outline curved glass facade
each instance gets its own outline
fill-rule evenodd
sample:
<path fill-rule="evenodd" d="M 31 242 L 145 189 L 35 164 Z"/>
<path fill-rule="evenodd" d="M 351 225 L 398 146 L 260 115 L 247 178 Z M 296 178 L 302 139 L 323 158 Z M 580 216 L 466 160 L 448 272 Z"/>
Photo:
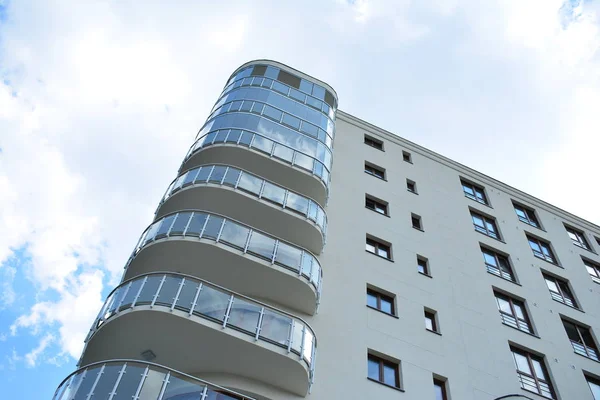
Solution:
<path fill-rule="evenodd" d="M 152 310 L 162 308 L 169 310 L 175 309 L 186 312 L 190 316 L 196 316 L 214 322 L 224 328 L 231 328 L 248 335 L 259 341 L 264 341 L 286 349 L 298 355 L 312 371 L 314 355 L 316 350 L 316 338 L 310 326 L 298 318 L 244 296 L 234 293 L 210 283 L 191 276 L 171 273 L 153 273 L 136 277 L 121 284 L 110 293 L 91 329 L 88 342 L 99 327 L 121 312 L 140 306 L 152 306 Z"/>
<path fill-rule="evenodd" d="M 148 244 L 171 237 L 188 237 L 206 240 L 226 245 L 247 254 L 252 255 L 297 273 L 313 285 L 317 293 L 317 302 L 320 296 L 322 272 L 321 267 L 317 259 L 309 252 L 291 244 L 272 237 L 235 221 L 223 217 L 219 215 L 198 211 L 188 211 L 170 214 L 155 222 L 146 229 L 139 240 L 131 257 L 130 261 Z"/>
<path fill-rule="evenodd" d="M 132 360 L 112 360 L 104 362 L 90 364 L 78 370 L 65 379 L 59 386 L 54 395 L 53 400 L 78 400 L 90 399 L 129 400 L 135 399 L 146 400 L 250 400 L 254 399 L 160 365 Z"/>
<path fill-rule="evenodd" d="M 259 199 L 263 199 L 300 215 L 316 224 L 325 237 L 326 231 L 326 216 L 324 211 L 315 201 L 266 180 L 241 169 L 225 165 L 203 165 L 180 174 L 169 186 L 160 204 L 164 203 L 169 197 L 188 187 L 210 183 L 208 184 L 225 185 L 249 193 Z"/>

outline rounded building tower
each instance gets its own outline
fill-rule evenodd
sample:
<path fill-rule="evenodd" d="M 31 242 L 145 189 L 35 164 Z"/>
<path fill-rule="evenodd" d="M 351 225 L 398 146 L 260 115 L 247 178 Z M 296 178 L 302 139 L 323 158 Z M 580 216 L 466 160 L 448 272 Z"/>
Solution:
<path fill-rule="evenodd" d="M 53 400 L 105 399 L 116 400 L 190 400 L 299 398 L 307 396 L 315 377 L 315 366 L 318 350 L 318 333 L 311 328 L 310 322 L 318 308 L 323 284 L 323 273 L 319 258 L 326 241 L 327 219 L 325 210 L 328 197 L 337 104 L 336 94 L 329 85 L 277 62 L 258 60 L 241 65 L 232 75 L 159 204 L 153 221 L 142 234 L 126 265 L 122 281 L 108 296 L 90 330 L 77 370 L 61 383 Z"/>

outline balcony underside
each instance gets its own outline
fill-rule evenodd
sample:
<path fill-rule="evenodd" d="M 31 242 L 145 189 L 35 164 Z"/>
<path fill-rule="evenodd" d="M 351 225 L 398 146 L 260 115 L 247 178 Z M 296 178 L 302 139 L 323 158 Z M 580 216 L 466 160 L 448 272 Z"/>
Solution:
<path fill-rule="evenodd" d="M 172 311 L 158 307 L 142 306 L 121 313 L 102 324 L 88 342 L 80 363 L 84 365 L 108 359 L 126 358 L 142 360 L 141 353 L 149 349 L 157 356 L 152 362 L 164 365 L 182 372 L 201 377 L 205 374 L 223 373 L 237 375 L 262 382 L 301 396 L 306 396 L 309 385 L 309 370 L 304 361 L 296 354 L 276 345 L 262 341 L 255 341 L 253 337 L 231 328 L 222 329 L 219 323 L 206 320 L 176 309 Z"/>
<path fill-rule="evenodd" d="M 318 226 L 307 218 L 288 210 L 283 209 L 267 201 L 258 199 L 241 191 L 224 186 L 205 184 L 187 187 L 170 196 L 159 208 L 155 217 L 155 221 L 170 213 L 185 210 L 198 209 L 210 211 L 227 216 L 304 248 L 316 254 L 320 253 L 323 247 L 323 236 Z"/>
<path fill-rule="evenodd" d="M 205 279 L 247 296 L 258 299 L 265 299 L 288 308 L 311 315 L 315 312 L 317 301 L 317 291 L 304 277 L 293 271 L 249 255 L 223 245 L 212 242 L 181 237 L 160 240 L 144 247 L 131 261 L 124 275 L 123 280 L 151 272 L 168 271 L 186 274 Z"/>
<path fill-rule="evenodd" d="M 325 207 L 327 196 L 327 189 L 319 178 L 309 172 L 290 165 L 251 149 L 230 144 L 218 144 L 199 150 L 186 161 L 180 168 L 180 172 L 205 164 L 217 163 L 239 167 L 280 185 L 286 187 L 315 200 L 323 207 Z"/>

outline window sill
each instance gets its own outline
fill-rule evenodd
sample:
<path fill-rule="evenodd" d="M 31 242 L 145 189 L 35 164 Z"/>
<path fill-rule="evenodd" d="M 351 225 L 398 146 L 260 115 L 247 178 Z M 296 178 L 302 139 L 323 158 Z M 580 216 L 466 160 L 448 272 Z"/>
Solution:
<path fill-rule="evenodd" d="M 383 214 L 376 211 L 370 208 L 365 206 L 365 208 L 379 215 L 384 216 L 389 218 L 391 217 L 387 214 Z"/>
<path fill-rule="evenodd" d="M 421 228 L 419 228 L 412 226 L 412 228 L 421 232 L 423 232 L 425 231 Z"/>
<path fill-rule="evenodd" d="M 442 335 L 441 333 L 436 331 L 430 330 L 426 328 L 426 332 L 427 331 L 431 333 L 433 333 L 439 336 L 443 336 Z"/>
<path fill-rule="evenodd" d="M 367 305 L 365 306 L 370 309 L 378 312 L 383 314 L 394 318 L 399 319 L 399 317 L 393 314 L 390 314 L 386 312 L 371 306 Z"/>
<path fill-rule="evenodd" d="M 433 277 L 429 274 L 418 272 L 420 275 L 433 279 Z"/>
<path fill-rule="evenodd" d="M 491 209 L 493 209 L 493 207 L 491 205 L 484 203 L 478 201 L 470 197 L 465 194 L 464 193 L 464 197 L 469 199 L 469 200 L 473 201 L 478 204 L 485 206 Z"/>
<path fill-rule="evenodd" d="M 378 177 L 378 176 L 371 174 L 365 171 L 365 175 L 366 174 L 377 179 L 387 182 L 387 179 Z"/>
<path fill-rule="evenodd" d="M 532 333 L 526 332 L 520 329 L 514 327 L 505 323 L 502 323 L 502 325 L 506 326 L 512 329 L 523 333 L 534 337 L 540 339 L 541 339 L 541 337 L 534 333 Z"/>
<path fill-rule="evenodd" d="M 377 257 L 388 261 L 390 262 L 394 262 L 394 260 L 390 259 L 371 252 L 367 250 L 364 251 L 369 254 Z"/>
<path fill-rule="evenodd" d="M 479 231 L 480 230 L 474 229 L 474 231 L 482 235 L 491 239 L 493 239 L 502 243 L 506 244 L 507 243 L 503 240 L 499 238 L 494 238 L 496 237 L 491 236 Z"/>
<path fill-rule="evenodd" d="M 418 192 L 408 189 L 407 190 L 407 191 L 415 195 L 418 195 Z"/>
<path fill-rule="evenodd" d="M 597 363 L 600 363 L 600 361 L 596 360 L 593 360 L 595 359 L 589 357 L 576 352 L 575 350 L 574 353 L 574 354 L 578 354 L 577 355 L 590 360 Z"/>
<path fill-rule="evenodd" d="M 401 388 L 389 385 L 385 383 L 379 381 L 375 379 L 368 377 L 367 378 L 369 381 L 377 383 L 381 385 L 401 392 L 405 392 L 405 390 Z"/>
<path fill-rule="evenodd" d="M 486 272 L 491 275 L 504 280 L 510 282 L 514 284 L 522 287 L 523 286 L 519 283 L 515 281 L 508 279 L 507 279 L 503 277 L 488 271 Z"/>
<path fill-rule="evenodd" d="M 532 391 L 533 390 L 524 389 L 526 388 L 521 387 L 521 390 L 525 392 L 537 395 L 539 398 L 543 399 L 552 400 L 556 398 L 554 397 L 550 398 L 542 395 L 540 393 Z"/>

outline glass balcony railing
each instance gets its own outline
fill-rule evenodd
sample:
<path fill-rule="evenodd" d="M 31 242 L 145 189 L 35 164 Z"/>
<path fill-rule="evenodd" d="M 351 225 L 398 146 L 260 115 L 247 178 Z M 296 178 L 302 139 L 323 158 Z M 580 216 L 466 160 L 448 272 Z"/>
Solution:
<path fill-rule="evenodd" d="M 154 242 L 175 237 L 184 237 L 210 241 L 228 246 L 245 254 L 249 254 L 297 273 L 309 282 L 316 290 L 318 303 L 321 291 L 322 270 L 317 258 L 307 251 L 293 245 L 270 236 L 232 220 L 219 215 L 200 211 L 187 211 L 170 214 L 155 222 L 144 231 L 127 264 L 146 246 Z"/>
<path fill-rule="evenodd" d="M 132 360 L 111 360 L 88 365 L 73 373 L 62 382 L 53 396 L 53 400 L 76 400 L 93 399 L 122 400 L 255 400 L 252 398 L 166 367 L 157 364 Z"/>
<path fill-rule="evenodd" d="M 210 132 L 199 138 L 190 149 L 184 160 L 182 165 L 190 158 L 199 151 L 210 146 L 222 144 L 226 144 L 242 146 L 251 148 L 269 156 L 311 173 L 316 176 L 327 188 L 329 184 L 330 174 L 324 164 L 314 158 L 287 146 L 267 138 L 259 134 L 236 129 L 223 129 Z"/>
<path fill-rule="evenodd" d="M 225 185 L 251 194 L 259 199 L 265 200 L 300 215 L 316 224 L 325 238 L 327 221 L 325 212 L 315 201 L 291 191 L 248 172 L 240 169 L 224 165 L 204 165 L 187 171 L 175 179 L 170 185 L 160 203 L 159 207 L 172 195 L 187 187 L 205 184 Z"/>
<path fill-rule="evenodd" d="M 312 376 L 314 356 L 316 349 L 316 338 L 310 326 L 297 317 L 200 279 L 186 275 L 167 273 L 153 273 L 139 276 L 124 282 L 110 293 L 92 327 L 86 341 L 90 340 L 98 329 L 113 317 L 124 311 L 142 306 L 150 306 L 154 309 L 161 308 L 172 311 L 176 309 L 185 312 L 189 317 L 196 316 L 213 322 L 222 329 L 230 328 L 246 334 L 255 340 L 273 344 L 298 355 L 308 366 Z"/>

